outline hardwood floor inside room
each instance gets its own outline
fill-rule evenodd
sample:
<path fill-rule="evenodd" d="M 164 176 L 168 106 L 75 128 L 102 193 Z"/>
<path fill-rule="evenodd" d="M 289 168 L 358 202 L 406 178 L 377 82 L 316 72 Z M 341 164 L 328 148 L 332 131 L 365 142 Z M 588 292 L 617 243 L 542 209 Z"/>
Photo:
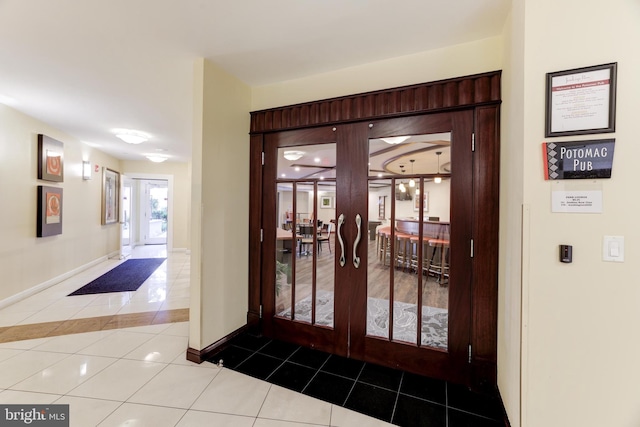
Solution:
<path fill-rule="evenodd" d="M 393 268 L 393 279 L 394 301 L 410 304 L 417 304 L 418 298 L 418 275 L 415 270 L 390 265 L 389 258 L 384 262 L 379 258 L 377 248 L 377 240 L 368 240 L 368 271 L 368 288 L 367 293 L 368 297 L 388 300 L 390 295 L 390 272 Z M 291 264 L 291 253 L 284 263 L 288 265 L 287 272 L 279 277 L 278 285 L 277 306 L 276 311 L 281 312 L 291 306 L 292 279 L 295 278 L 295 298 L 297 302 L 310 297 L 312 292 L 313 268 L 313 251 L 306 255 L 297 251 L 295 259 L 295 269 Z M 336 258 L 340 256 L 336 252 L 335 237 L 333 233 L 330 238 L 331 252 L 325 246 L 321 251 L 316 251 L 316 291 L 324 291 L 333 292 Z M 449 289 L 446 278 L 441 285 L 439 275 L 427 274 L 423 273 L 422 278 L 422 305 L 443 309 L 448 309 Z"/>

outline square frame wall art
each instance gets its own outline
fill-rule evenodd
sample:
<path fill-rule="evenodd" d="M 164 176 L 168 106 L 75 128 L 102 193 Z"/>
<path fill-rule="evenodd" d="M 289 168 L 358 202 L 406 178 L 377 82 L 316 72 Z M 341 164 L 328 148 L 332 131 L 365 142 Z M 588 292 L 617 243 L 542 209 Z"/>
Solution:
<path fill-rule="evenodd" d="M 320 208 L 327 209 L 331 209 L 334 207 L 333 204 L 333 197 L 327 196 L 321 196 L 320 199 Z"/>
<path fill-rule="evenodd" d="M 37 207 L 37 237 L 45 237 L 62 234 L 63 193 L 63 189 L 58 187 L 38 186 L 37 189 L 38 194 Z"/>
<path fill-rule="evenodd" d="M 64 178 L 64 147 L 63 143 L 47 136 L 42 134 L 38 134 L 38 179 L 55 182 L 63 182 Z"/>
<path fill-rule="evenodd" d="M 102 198 L 102 213 L 101 224 L 106 225 L 119 222 L 119 203 L 120 181 L 120 173 L 105 167 L 103 167 Z"/>

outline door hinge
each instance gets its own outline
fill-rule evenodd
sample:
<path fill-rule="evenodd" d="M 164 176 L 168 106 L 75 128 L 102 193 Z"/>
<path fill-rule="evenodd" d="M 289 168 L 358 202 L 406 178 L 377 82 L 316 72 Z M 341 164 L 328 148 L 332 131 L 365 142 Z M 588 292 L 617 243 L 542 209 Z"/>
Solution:
<path fill-rule="evenodd" d="M 470 244 L 470 257 L 473 258 L 474 256 L 474 239 L 471 239 Z"/>
<path fill-rule="evenodd" d="M 475 152 L 475 133 L 472 133 L 472 142 L 471 144 L 472 152 Z"/>
<path fill-rule="evenodd" d="M 263 307 L 261 304 L 259 307 L 259 318 L 262 318 L 263 308 Z"/>
<path fill-rule="evenodd" d="M 468 349 L 468 363 L 471 364 L 472 360 L 472 348 L 471 344 L 469 344 Z"/>
<path fill-rule="evenodd" d="M 264 167 L 265 161 L 265 153 L 263 152 L 261 152 L 261 163 Z"/>
<path fill-rule="evenodd" d="M 261 229 L 260 232 L 260 242 L 263 242 L 263 229 Z"/>

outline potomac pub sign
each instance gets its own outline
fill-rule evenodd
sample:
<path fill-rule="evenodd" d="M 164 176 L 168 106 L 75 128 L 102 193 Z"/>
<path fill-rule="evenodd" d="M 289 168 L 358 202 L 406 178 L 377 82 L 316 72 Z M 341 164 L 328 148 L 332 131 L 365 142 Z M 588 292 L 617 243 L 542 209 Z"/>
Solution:
<path fill-rule="evenodd" d="M 559 142 L 551 142 L 543 143 L 543 159 L 545 167 L 545 180 L 580 179 L 611 178 L 615 139 L 604 139 L 602 140 Z"/>

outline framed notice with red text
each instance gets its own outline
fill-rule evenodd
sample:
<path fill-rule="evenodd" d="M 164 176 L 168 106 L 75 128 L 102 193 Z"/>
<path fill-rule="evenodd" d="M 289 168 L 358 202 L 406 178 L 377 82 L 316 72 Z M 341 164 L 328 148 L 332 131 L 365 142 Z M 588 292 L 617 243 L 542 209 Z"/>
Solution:
<path fill-rule="evenodd" d="M 545 137 L 583 134 L 606 133 L 615 131 L 615 107 L 617 63 L 606 64 L 551 73 L 546 74 L 546 116 Z"/>

